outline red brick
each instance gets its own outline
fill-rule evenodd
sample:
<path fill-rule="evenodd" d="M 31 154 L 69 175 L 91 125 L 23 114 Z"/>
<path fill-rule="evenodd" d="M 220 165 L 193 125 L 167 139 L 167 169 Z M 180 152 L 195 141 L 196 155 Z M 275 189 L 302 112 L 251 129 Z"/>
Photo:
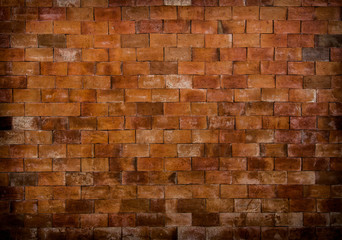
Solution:
<path fill-rule="evenodd" d="M 292 35 L 288 35 L 288 47 L 314 47 L 314 35 L 304 34 L 290 34 Z"/>
<path fill-rule="evenodd" d="M 327 21 L 303 21 L 302 24 L 302 33 L 309 34 L 323 34 L 327 33 L 328 24 Z"/>
<path fill-rule="evenodd" d="M 134 34 L 135 32 L 135 22 L 133 21 L 110 21 L 109 24 L 109 34 Z"/>
<path fill-rule="evenodd" d="M 114 7 L 112 8 L 95 8 L 94 11 L 94 16 L 96 21 L 114 20 L 121 20 L 121 9 L 118 7 Z M 93 19 L 88 19 L 91 20 Z"/>
<path fill-rule="evenodd" d="M 142 21 L 138 21 L 136 24 L 137 33 L 161 33 L 162 31 L 163 25 L 162 20 L 140 20 Z"/>
<path fill-rule="evenodd" d="M 165 20 L 164 25 L 164 33 L 190 33 L 190 21 L 184 20 Z"/>

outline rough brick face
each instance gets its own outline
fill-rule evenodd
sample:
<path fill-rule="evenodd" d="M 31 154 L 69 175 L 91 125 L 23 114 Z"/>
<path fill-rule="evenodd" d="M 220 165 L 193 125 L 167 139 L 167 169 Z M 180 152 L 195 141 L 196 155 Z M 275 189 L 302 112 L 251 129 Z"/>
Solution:
<path fill-rule="evenodd" d="M 0 0 L 0 231 L 1 239 L 233 239 L 339 239 L 341 235 L 342 159 L 342 42 L 341 1 L 331 0 Z"/>

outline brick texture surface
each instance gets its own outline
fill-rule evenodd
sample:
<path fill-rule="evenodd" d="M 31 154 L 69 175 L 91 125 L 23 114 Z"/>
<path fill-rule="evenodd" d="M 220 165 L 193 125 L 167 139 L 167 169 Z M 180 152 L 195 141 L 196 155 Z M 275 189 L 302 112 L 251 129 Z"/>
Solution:
<path fill-rule="evenodd" d="M 202 240 L 239 239 L 337 239 L 342 237 L 342 42 L 341 0 L 334 0 L 0 0 L 0 239 L 68 239 L 182 239 Z"/>

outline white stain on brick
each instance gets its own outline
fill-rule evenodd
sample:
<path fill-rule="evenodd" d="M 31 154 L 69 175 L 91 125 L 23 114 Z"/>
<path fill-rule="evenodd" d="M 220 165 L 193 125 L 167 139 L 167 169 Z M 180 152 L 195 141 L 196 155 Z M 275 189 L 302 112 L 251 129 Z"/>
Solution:
<path fill-rule="evenodd" d="M 56 0 L 56 6 L 61 7 L 80 7 L 80 0 Z"/>
<path fill-rule="evenodd" d="M 168 5 L 181 6 L 190 6 L 191 4 L 191 0 L 164 0 L 164 5 Z"/>
<path fill-rule="evenodd" d="M 169 76 L 165 76 L 166 83 L 166 87 L 169 88 L 192 88 L 192 78 L 191 76 L 183 75 L 167 75 Z"/>

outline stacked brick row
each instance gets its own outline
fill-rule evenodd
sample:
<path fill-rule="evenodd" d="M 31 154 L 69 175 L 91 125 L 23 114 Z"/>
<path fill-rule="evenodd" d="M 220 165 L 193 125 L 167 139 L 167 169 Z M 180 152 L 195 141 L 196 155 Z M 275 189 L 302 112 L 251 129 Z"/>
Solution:
<path fill-rule="evenodd" d="M 341 1 L 335 0 L 126 0 L 0 0 L 0 232 L 4 239 L 291 239 L 335 239 L 342 235 L 342 144 L 342 76 L 342 40 Z"/>

